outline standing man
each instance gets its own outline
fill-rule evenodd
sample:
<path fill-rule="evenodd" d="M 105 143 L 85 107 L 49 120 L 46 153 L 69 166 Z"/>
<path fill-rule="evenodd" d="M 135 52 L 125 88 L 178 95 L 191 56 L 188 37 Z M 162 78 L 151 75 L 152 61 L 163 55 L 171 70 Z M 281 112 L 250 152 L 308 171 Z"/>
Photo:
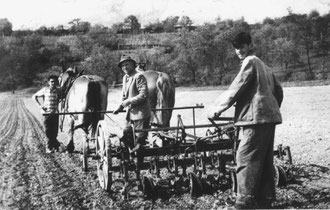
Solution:
<path fill-rule="evenodd" d="M 139 132 L 135 133 L 136 141 L 134 143 L 132 138 L 125 138 L 126 137 L 132 136 L 132 132 L 131 125 L 136 129 L 144 129 L 150 127 L 150 121 L 151 111 L 149 101 L 149 96 L 148 92 L 147 81 L 145 77 L 140 73 L 136 72 L 136 62 L 129 56 L 123 55 L 118 65 L 122 70 L 125 74 L 123 78 L 123 90 L 122 101 L 118 109 L 113 113 L 115 114 L 127 107 L 127 114 L 126 118 L 127 124 L 124 130 L 124 142 L 126 144 L 132 149 L 131 152 L 132 153 L 139 150 L 141 146 L 146 144 L 146 140 L 149 132 Z"/>
<path fill-rule="evenodd" d="M 43 88 L 33 95 L 32 99 L 33 98 L 42 110 L 42 113 L 56 113 L 58 110 L 58 105 L 60 97 L 60 90 L 57 86 L 58 77 L 54 75 L 52 75 L 48 77 L 48 86 Z M 47 138 L 47 144 L 46 153 L 50 153 L 54 152 L 54 150 L 58 151 L 60 144 L 57 139 L 58 131 L 59 120 L 59 116 L 57 115 L 44 115 L 43 120 L 44 127 Z M 43 100 L 42 104 L 39 100 L 39 97 L 40 98 L 44 99 Z"/>
<path fill-rule="evenodd" d="M 267 208 L 271 208 L 271 204 L 275 199 L 275 189 L 273 165 L 273 154 L 275 126 L 283 122 L 279 108 L 283 98 L 283 91 L 281 86 L 269 69 L 259 58 L 252 54 L 252 42 L 250 34 L 245 32 L 241 32 L 235 36 L 232 42 L 236 53 L 242 63 L 240 70 L 228 90 L 220 96 L 221 100 L 215 112 L 210 113 L 210 117 L 215 118 L 219 117 L 223 112 L 229 108 L 236 102 L 235 115 L 235 119 L 236 125 L 242 127 L 243 135 L 238 147 L 236 159 L 237 163 L 236 173 L 237 173 L 238 190 L 235 204 L 235 208 L 240 209 Z"/>

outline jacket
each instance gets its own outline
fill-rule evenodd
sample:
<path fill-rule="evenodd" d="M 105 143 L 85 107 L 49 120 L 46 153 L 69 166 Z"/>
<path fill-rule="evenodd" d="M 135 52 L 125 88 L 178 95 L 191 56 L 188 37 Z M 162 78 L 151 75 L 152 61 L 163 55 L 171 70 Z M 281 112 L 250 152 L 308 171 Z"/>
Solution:
<path fill-rule="evenodd" d="M 123 96 L 122 101 L 127 100 L 129 101 L 128 112 L 126 118 L 128 121 L 131 120 L 138 120 L 145 119 L 149 118 L 151 114 L 151 110 L 149 102 L 149 96 L 146 78 L 141 74 L 135 71 L 134 75 L 128 76 L 129 75 L 124 75 L 123 80 Z"/>
<path fill-rule="evenodd" d="M 280 108 L 283 98 L 283 90 L 280 84 L 271 72 L 269 67 L 264 64 L 259 58 L 253 55 L 249 55 L 243 61 L 239 72 L 230 86 L 221 96 L 219 110 L 219 112 L 223 112 L 233 105 L 236 101 L 235 115 L 234 117 L 236 126 L 241 126 L 267 123 L 278 124 L 282 123 L 282 117 L 280 112 Z"/>

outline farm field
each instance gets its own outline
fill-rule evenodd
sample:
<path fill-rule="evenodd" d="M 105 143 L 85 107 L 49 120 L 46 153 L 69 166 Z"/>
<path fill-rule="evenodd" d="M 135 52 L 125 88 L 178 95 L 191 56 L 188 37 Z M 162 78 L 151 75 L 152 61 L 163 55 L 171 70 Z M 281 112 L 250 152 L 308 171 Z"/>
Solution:
<path fill-rule="evenodd" d="M 0 93 L 0 209 L 153 209 L 221 209 L 225 207 L 225 202 L 228 192 L 219 191 L 196 198 L 191 198 L 188 192 L 177 195 L 169 193 L 166 199 L 144 200 L 142 195 L 134 189 L 129 201 L 119 200 L 100 189 L 96 172 L 96 161 L 89 160 L 90 171 L 86 173 L 82 172 L 80 155 L 78 152 L 71 155 L 64 153 L 45 154 L 45 135 L 42 128 L 42 115 L 31 98 L 33 90 L 23 90 L 14 94 L 10 92 Z M 275 145 L 282 144 L 286 146 L 290 146 L 294 165 L 293 170 L 294 178 L 286 187 L 277 187 L 277 200 L 273 208 L 325 209 L 330 208 L 330 161 L 329 157 L 330 147 L 330 128 L 329 124 L 330 112 L 330 85 L 323 86 L 299 87 L 284 87 L 284 99 L 281 109 L 283 120 L 283 124 L 277 126 L 275 141 Z M 176 107 L 203 104 L 205 109 L 196 109 L 196 124 L 207 124 L 207 114 L 223 90 L 215 86 L 214 90 L 193 88 L 176 88 Z M 125 114 L 109 115 L 104 119 L 108 125 L 109 132 L 121 135 L 121 129 L 124 124 Z M 176 126 L 176 117 L 179 113 L 186 125 L 192 125 L 192 110 L 179 110 L 173 112 L 171 124 Z M 117 107 L 121 94 L 120 89 L 109 91 L 109 101 L 108 110 L 112 110 Z M 64 132 L 59 133 L 59 141 L 66 145 L 68 125 L 65 123 Z M 76 132 L 76 151 L 80 151 L 81 147 L 79 140 L 81 133 Z M 230 109 L 222 116 L 233 116 L 233 109 Z M 206 131 L 198 129 L 197 134 L 203 136 Z"/>

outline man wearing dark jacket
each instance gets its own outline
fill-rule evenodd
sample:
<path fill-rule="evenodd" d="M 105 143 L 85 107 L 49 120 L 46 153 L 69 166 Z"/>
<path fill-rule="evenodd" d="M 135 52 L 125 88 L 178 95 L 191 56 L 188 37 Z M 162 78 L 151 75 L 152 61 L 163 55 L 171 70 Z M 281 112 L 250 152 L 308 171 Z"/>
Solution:
<path fill-rule="evenodd" d="M 232 41 L 236 53 L 242 63 L 240 70 L 229 88 L 220 96 L 221 100 L 215 112 L 210 113 L 210 117 L 217 118 L 226 110 L 236 103 L 235 112 L 235 124 L 242 127 L 243 135 L 238 147 L 236 159 L 237 163 L 236 174 L 237 172 L 238 189 L 235 207 L 237 209 L 270 208 L 272 203 L 275 199 L 275 189 L 273 163 L 273 154 L 275 127 L 278 124 L 282 123 L 280 108 L 283 98 L 283 92 L 282 87 L 271 72 L 269 67 L 264 64 L 259 58 L 252 54 L 252 40 L 250 34 L 241 31 Z"/>

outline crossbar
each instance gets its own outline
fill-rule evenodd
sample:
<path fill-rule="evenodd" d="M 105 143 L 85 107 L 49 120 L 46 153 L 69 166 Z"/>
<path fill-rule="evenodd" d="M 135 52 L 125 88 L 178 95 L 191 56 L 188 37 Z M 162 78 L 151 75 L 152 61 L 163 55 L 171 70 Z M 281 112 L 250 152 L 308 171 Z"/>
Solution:
<path fill-rule="evenodd" d="M 94 112 L 89 111 L 73 112 L 67 112 L 51 113 L 43 113 L 43 115 L 65 115 L 80 114 L 93 114 L 108 113 L 112 113 L 115 111 L 111 110 L 107 110 L 109 111 L 92 111 Z M 122 112 L 127 112 L 125 111 L 119 111 Z"/>
<path fill-rule="evenodd" d="M 197 105 L 195 106 L 186 106 L 180 107 L 164 108 L 160 108 L 150 109 L 153 111 L 158 111 L 169 110 L 173 110 L 188 109 L 194 109 L 198 108 L 201 109 L 205 107 L 202 105 Z"/>
<path fill-rule="evenodd" d="M 168 127 L 151 128 L 147 129 L 136 129 L 135 132 L 139 132 L 154 131 L 160 131 L 175 130 L 179 130 L 184 128 L 185 129 L 204 128 L 209 127 L 214 127 L 214 125 L 212 124 L 203 124 L 199 125 L 190 125 L 184 126 Z M 231 123 L 218 123 L 215 125 L 222 126 L 228 125 Z"/>
<path fill-rule="evenodd" d="M 73 112 L 67 112 L 49 113 L 43 113 L 43 115 L 64 115 L 81 114 L 93 114 L 108 113 L 112 113 L 115 111 L 113 110 L 110 110 L 106 111 L 92 111 L 94 112 L 89 111 Z M 188 106 L 178 107 L 168 108 L 150 109 L 153 111 L 172 110 L 187 109 L 189 109 L 204 108 L 204 106 L 202 105 L 197 105 L 195 106 Z M 119 111 L 122 112 L 127 112 L 125 111 Z"/>

